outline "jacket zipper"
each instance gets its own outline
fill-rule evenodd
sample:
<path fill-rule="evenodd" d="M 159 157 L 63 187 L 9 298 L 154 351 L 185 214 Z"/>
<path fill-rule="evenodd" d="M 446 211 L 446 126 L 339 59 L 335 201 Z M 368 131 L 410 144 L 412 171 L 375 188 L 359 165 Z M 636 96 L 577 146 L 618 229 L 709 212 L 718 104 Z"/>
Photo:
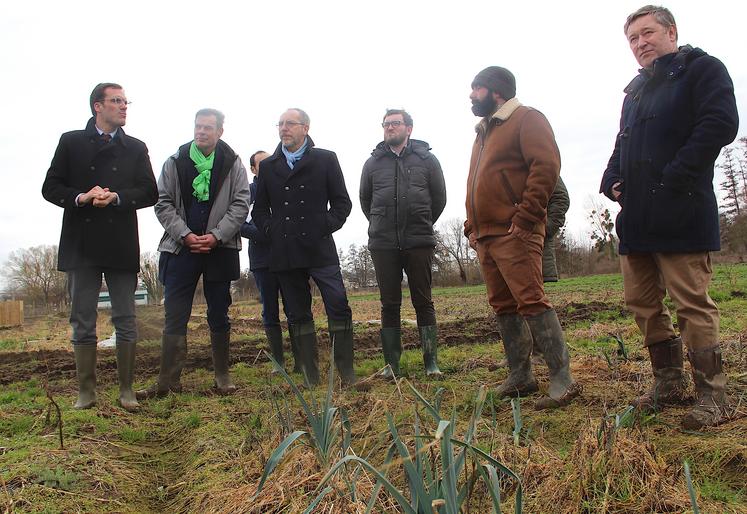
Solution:
<path fill-rule="evenodd" d="M 476 162 L 471 191 L 470 190 L 473 221 L 475 236 L 476 238 L 479 237 L 479 225 L 477 221 L 475 203 L 474 199 L 475 195 L 476 185 L 480 162 L 484 147 L 485 138 L 485 134 L 479 134 L 480 138 L 480 148 Z"/>
<path fill-rule="evenodd" d="M 505 174 L 505 170 L 500 170 L 500 176 L 503 183 L 504 187 L 507 191 L 508 195 L 514 206 L 518 208 L 519 204 L 519 201 L 514 192 L 506 175 Z"/>

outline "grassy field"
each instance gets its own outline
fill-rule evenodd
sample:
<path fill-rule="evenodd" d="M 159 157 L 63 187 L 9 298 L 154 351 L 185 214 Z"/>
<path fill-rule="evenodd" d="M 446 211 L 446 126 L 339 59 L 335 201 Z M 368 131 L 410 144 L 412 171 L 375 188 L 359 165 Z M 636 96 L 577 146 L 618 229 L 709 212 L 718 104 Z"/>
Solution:
<path fill-rule="evenodd" d="M 315 513 L 402 512 L 395 494 L 386 489 L 378 490 L 372 468 L 382 472 L 408 501 L 421 488 L 407 476 L 408 459 L 386 455 L 395 438 L 411 452 L 422 446 L 416 461 L 437 486 L 446 487 L 440 466 L 453 460 L 460 446 L 448 447 L 435 433 L 447 425 L 453 440 L 466 441 L 512 471 L 520 481 L 499 472 L 493 485 L 499 490 L 503 512 L 512 511 L 520 490 L 524 513 L 630 513 L 694 512 L 684 469 L 688 462 L 694 496 L 701 513 L 747 513 L 747 417 L 701 433 L 686 433 L 678 427 L 685 408 L 672 408 L 652 417 L 626 415 L 627 402 L 650 385 L 650 367 L 635 326 L 622 301 L 622 282 L 619 274 L 567 279 L 546 288 L 564 326 L 572 357 L 572 372 L 585 388 L 581 399 L 563 410 L 534 412 L 532 396 L 515 405 L 491 398 L 490 391 L 506 377 L 507 369 L 498 366 L 504 352 L 482 287 L 446 288 L 434 291 L 441 342 L 438 355 L 444 380 L 428 380 L 424 376 L 411 305 L 403 304 L 404 334 L 403 378 L 396 384 L 372 378 L 384 364 L 378 346 L 378 294 L 351 294 L 356 336 L 356 368 L 362 386 L 345 391 L 336 386 L 329 402 L 331 442 L 322 453 L 319 438 L 301 436 L 285 453 L 258 495 L 257 490 L 264 469 L 281 441 L 296 430 L 309 431 L 313 424 L 289 383 L 271 370 L 256 302 L 233 304 L 232 374 L 240 390 L 228 398 L 214 395 L 205 308 L 197 306 L 190 321 L 189 358 L 182 380 L 185 392 L 145 402 L 139 412 L 131 415 L 117 406 L 116 365 L 112 350 L 100 350 L 98 362 L 98 406 L 85 412 L 71 409 L 77 387 L 66 316 L 39 317 L 21 328 L 0 330 L 0 508 L 5 512 L 302 512 L 318 498 Z M 747 397 L 747 264 L 717 266 L 711 291 L 722 312 L 721 339 L 730 392 L 743 416 Z M 162 308 L 140 307 L 137 386 L 149 384 L 157 374 Z M 464 512 L 491 512 L 493 499 L 479 469 L 487 460 L 470 451 L 455 484 Z M 324 308 L 316 298 L 313 305 L 320 333 L 322 369 L 329 363 Z M 321 487 L 322 479 L 343 453 L 367 460 L 372 469 L 358 468 L 352 459 Z M 303 392 L 304 401 L 325 403 L 326 387 Z M 101 340 L 111 335 L 111 324 L 103 316 L 98 323 Z M 535 367 L 542 388 L 547 386 L 547 368 Z M 623 349 L 611 334 L 623 339 Z"/>

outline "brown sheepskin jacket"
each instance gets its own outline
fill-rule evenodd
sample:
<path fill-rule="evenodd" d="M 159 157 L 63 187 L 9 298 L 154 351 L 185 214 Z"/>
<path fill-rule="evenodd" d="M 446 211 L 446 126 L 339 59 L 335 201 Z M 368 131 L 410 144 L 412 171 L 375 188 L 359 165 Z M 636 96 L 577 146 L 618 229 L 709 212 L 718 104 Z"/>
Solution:
<path fill-rule="evenodd" d="M 560 155 L 550 124 L 541 112 L 521 104 L 517 99 L 513 98 L 501 106 L 492 117 L 483 119 L 476 127 L 477 134 L 473 147 L 467 185 L 465 234 L 468 238 L 472 232 L 477 239 L 492 236 L 506 235 L 512 223 L 524 229 L 544 236 L 548 201 L 555 187 L 560 171 Z"/>

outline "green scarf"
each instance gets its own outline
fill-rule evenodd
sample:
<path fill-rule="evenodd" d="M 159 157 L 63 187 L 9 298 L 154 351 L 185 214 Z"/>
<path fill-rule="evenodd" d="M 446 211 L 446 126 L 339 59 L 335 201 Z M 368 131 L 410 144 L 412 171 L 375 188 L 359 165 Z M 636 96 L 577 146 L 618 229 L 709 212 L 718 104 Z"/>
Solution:
<path fill-rule="evenodd" d="M 190 147 L 189 155 L 194 164 L 198 174 L 192 183 L 194 189 L 193 194 L 199 201 L 208 201 L 209 197 L 209 191 L 211 172 L 214 162 L 215 150 L 206 158 L 193 141 Z"/>

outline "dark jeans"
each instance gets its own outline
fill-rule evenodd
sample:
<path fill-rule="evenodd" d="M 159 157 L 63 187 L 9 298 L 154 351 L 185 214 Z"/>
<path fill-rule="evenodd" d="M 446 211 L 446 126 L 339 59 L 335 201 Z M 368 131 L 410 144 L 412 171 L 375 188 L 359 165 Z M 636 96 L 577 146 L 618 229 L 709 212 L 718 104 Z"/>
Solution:
<path fill-rule="evenodd" d="M 162 251 L 159 263 L 159 274 L 164 285 L 164 303 L 165 317 L 163 334 L 172 335 L 186 335 L 188 322 L 191 314 L 194 294 L 200 277 L 204 272 L 207 261 L 204 254 L 191 254 L 187 249 L 183 249 L 178 255 Z M 203 290 L 207 305 L 207 318 L 211 333 L 227 333 L 230 329 L 230 324 L 228 316 L 228 309 L 232 302 L 230 291 L 231 280 L 210 281 L 205 279 L 203 275 Z"/>
<path fill-rule="evenodd" d="M 278 301 L 282 296 L 284 310 L 288 319 L 286 300 L 280 287 L 280 283 L 275 273 L 270 272 L 269 268 L 260 268 L 252 271 L 260 296 L 260 301 L 262 305 L 262 318 L 264 327 L 268 327 L 279 326 L 280 322 Z"/>
<path fill-rule="evenodd" d="M 276 273 L 285 297 L 286 314 L 289 324 L 301 324 L 314 320 L 311 308 L 312 301 L 309 282 L 310 277 L 314 280 L 321 293 L 328 319 L 332 320 L 345 320 L 350 318 L 352 314 L 348 302 L 339 264 L 320 267 L 295 269 Z"/>
<path fill-rule="evenodd" d="M 371 256 L 374 264 L 378 286 L 380 291 L 382 328 L 399 328 L 401 321 L 400 311 L 402 300 L 402 288 L 403 270 L 407 275 L 409 288 L 413 307 L 415 308 L 418 326 L 431 326 L 436 325 L 436 317 L 431 295 L 432 277 L 433 248 L 427 247 L 405 250 L 370 250 Z"/>
<path fill-rule="evenodd" d="M 111 320 L 115 328 L 117 343 L 134 343 L 137 337 L 134 296 L 137 285 L 137 274 L 131 271 L 127 271 L 98 268 L 85 268 L 68 271 L 68 290 L 71 300 L 70 322 L 72 327 L 72 344 L 97 344 L 96 324 L 98 299 L 102 283 L 102 273 L 106 280 L 111 302 Z"/>

